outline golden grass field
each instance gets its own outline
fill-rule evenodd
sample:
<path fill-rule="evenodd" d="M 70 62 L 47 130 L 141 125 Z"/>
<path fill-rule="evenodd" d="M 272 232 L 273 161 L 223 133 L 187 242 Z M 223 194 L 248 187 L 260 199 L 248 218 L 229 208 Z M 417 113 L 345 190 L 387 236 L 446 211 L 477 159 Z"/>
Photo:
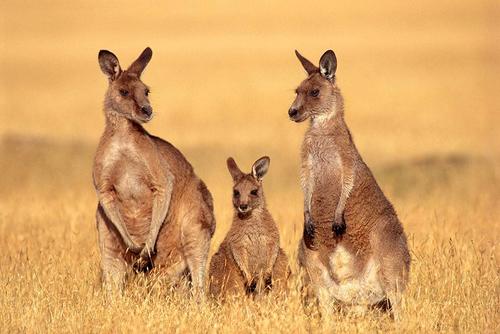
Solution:
<path fill-rule="evenodd" d="M 492 333 L 500 331 L 500 139 L 498 128 L 500 121 L 500 7 L 496 1 L 420 1 L 416 3 L 383 0 L 364 4 L 347 1 L 313 3 L 281 1 L 246 4 L 224 1 L 216 4 L 185 2 L 10 1 L 0 2 L 1 39 L 0 66 L 0 272 L 0 332 L 220 332 L 224 333 L 283 332 L 447 332 Z M 266 153 L 273 160 L 264 184 L 269 207 L 280 228 L 282 245 L 291 259 L 293 272 L 297 272 L 296 252 L 302 229 L 302 195 L 299 184 L 299 148 L 306 125 L 289 122 L 286 114 L 294 96 L 293 90 L 306 75 L 292 52 L 297 49 L 316 63 L 326 48 L 335 49 L 339 62 L 337 73 L 346 101 L 346 118 L 359 150 L 397 210 L 407 232 L 412 255 L 411 282 L 404 299 L 403 320 L 397 326 L 387 315 L 372 313 L 362 316 L 339 314 L 323 320 L 315 311 L 303 312 L 297 279 L 293 279 L 291 291 L 283 300 L 239 301 L 221 306 L 192 302 L 182 293 L 147 287 L 149 280 L 140 277 L 129 284 L 123 298 L 107 302 L 99 285 L 99 258 L 94 217 L 96 202 L 91 179 L 92 157 L 103 126 L 102 101 L 107 82 L 96 61 L 99 48 L 114 51 L 125 68 L 148 45 L 154 50 L 153 58 L 142 79 L 152 87 L 152 101 L 156 116 L 146 129 L 172 142 L 187 156 L 214 196 L 218 225 L 211 249 L 215 251 L 228 229 L 231 219 L 231 180 L 224 161 L 230 155 L 248 170 L 255 159 Z"/>

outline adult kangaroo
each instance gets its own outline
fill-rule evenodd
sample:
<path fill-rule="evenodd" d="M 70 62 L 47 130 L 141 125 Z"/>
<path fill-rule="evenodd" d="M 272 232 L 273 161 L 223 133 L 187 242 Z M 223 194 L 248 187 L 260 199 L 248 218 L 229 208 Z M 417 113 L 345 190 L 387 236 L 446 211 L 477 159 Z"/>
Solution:
<path fill-rule="evenodd" d="M 109 51 L 101 50 L 98 56 L 100 67 L 110 81 L 104 100 L 105 128 L 96 152 L 93 170 L 93 180 L 98 199 L 96 218 L 101 256 L 101 265 L 104 283 L 108 290 L 122 290 L 127 276 L 134 271 L 155 271 L 174 280 L 189 272 L 193 288 L 203 291 L 206 264 L 211 238 L 215 229 L 212 197 L 206 186 L 195 174 L 192 167 L 179 150 L 169 143 L 148 133 L 141 125 L 152 119 L 153 113 L 148 97 L 149 89 L 141 80 L 141 74 L 152 57 L 152 50 L 147 47 L 128 69 L 122 71 L 117 57 Z"/>
<path fill-rule="evenodd" d="M 381 190 L 369 168 L 364 162 L 356 148 L 344 119 L 344 109 L 343 98 L 335 80 L 337 61 L 334 51 L 328 50 L 322 55 L 318 67 L 295 51 L 297 56 L 309 76 L 296 88 L 296 97 L 288 112 L 290 119 L 298 123 L 310 119 L 302 147 L 301 182 L 304 194 L 304 234 L 299 246 L 299 263 L 304 270 L 310 293 L 316 296 L 323 311 L 328 312 L 335 303 L 363 308 L 389 302 L 395 319 L 399 318 L 400 301 L 401 295 L 407 284 L 410 265 L 410 258 L 405 233 L 393 207 Z"/>

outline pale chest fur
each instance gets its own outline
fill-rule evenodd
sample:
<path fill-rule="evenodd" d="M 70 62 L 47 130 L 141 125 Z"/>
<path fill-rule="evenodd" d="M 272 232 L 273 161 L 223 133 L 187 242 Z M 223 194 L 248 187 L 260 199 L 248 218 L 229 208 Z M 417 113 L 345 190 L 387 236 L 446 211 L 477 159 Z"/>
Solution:
<path fill-rule="evenodd" d="M 139 155 L 139 149 L 132 143 L 127 142 L 121 143 L 113 140 L 107 147 L 105 151 L 105 157 L 102 169 L 106 169 L 106 173 L 110 178 L 114 186 L 116 192 L 120 199 L 127 200 L 138 200 L 146 195 L 150 192 L 150 176 L 148 172 L 148 168 L 143 156 Z"/>
<path fill-rule="evenodd" d="M 144 157 L 139 154 L 139 150 L 133 142 L 115 140 L 111 140 L 103 149 L 102 172 L 100 173 L 101 177 L 105 177 L 112 186 L 116 197 L 120 212 L 131 235 L 141 235 L 149 226 L 152 208 L 152 201 L 151 178 Z"/>
<path fill-rule="evenodd" d="M 326 275 L 325 279 L 331 281 L 330 287 L 330 292 L 333 298 L 346 303 L 372 305 L 381 301 L 386 297 L 380 280 L 380 264 L 373 258 L 369 258 L 362 266 L 356 265 L 355 258 L 355 254 L 353 254 L 340 244 L 329 256 L 329 270 L 322 273 Z"/>
<path fill-rule="evenodd" d="M 246 257 L 248 270 L 251 275 L 258 275 L 265 271 L 270 259 L 275 257 L 279 248 L 279 234 L 276 226 L 266 224 L 261 222 L 249 221 L 238 221 L 240 225 L 228 234 L 228 242 L 230 243 L 233 250 L 241 254 L 244 259 Z"/>
<path fill-rule="evenodd" d="M 332 138 L 308 136 L 306 134 L 302 148 L 302 163 L 301 168 L 303 185 L 304 189 L 311 181 L 319 181 L 322 179 L 326 178 L 333 181 L 337 178 L 340 178 L 342 163 L 342 159 L 340 155 L 338 147 Z"/>
<path fill-rule="evenodd" d="M 311 211 L 311 204 L 315 197 L 318 198 L 325 196 L 329 197 L 334 196 L 339 196 L 341 188 L 342 160 L 338 147 L 333 138 L 324 136 L 315 136 L 308 133 L 305 137 L 302 148 L 301 184 L 304 194 L 307 209 Z"/>

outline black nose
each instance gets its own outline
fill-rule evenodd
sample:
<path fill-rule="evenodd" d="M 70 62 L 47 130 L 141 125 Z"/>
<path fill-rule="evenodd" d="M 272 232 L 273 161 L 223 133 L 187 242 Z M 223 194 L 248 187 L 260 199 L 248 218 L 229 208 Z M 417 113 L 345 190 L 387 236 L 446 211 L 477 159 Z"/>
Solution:
<path fill-rule="evenodd" d="M 246 204 L 242 204 L 238 207 L 242 210 L 246 210 L 248 207 L 248 205 Z"/>
<path fill-rule="evenodd" d="M 292 108 L 289 109 L 288 113 L 290 117 L 295 117 L 298 113 L 298 109 L 292 107 Z"/>
<path fill-rule="evenodd" d="M 152 107 L 150 106 L 143 106 L 141 109 L 141 110 L 145 115 L 149 117 L 150 115 L 151 117 L 152 111 Z"/>

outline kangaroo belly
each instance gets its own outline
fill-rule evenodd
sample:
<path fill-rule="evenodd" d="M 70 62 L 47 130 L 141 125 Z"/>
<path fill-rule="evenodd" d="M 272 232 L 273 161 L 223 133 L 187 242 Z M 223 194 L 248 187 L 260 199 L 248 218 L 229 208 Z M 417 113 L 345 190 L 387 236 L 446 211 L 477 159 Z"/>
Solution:
<path fill-rule="evenodd" d="M 325 222 L 332 223 L 339 199 L 341 191 L 340 182 L 335 179 L 322 178 L 321 180 L 316 180 L 314 190 L 311 197 L 311 214 L 314 222 L 319 223 Z"/>
<path fill-rule="evenodd" d="M 341 180 L 342 166 L 340 156 L 334 151 L 322 154 L 315 152 L 308 156 L 308 161 L 309 175 L 307 183 L 308 190 L 310 193 L 310 211 L 314 221 L 321 222 L 325 221 L 332 222 L 341 192 Z"/>
<path fill-rule="evenodd" d="M 385 297 L 385 293 L 382 287 L 379 274 L 380 266 L 373 258 L 369 258 L 362 266 L 357 265 L 355 259 L 354 255 L 340 244 L 329 256 L 329 267 L 333 283 L 330 291 L 333 297 L 337 300 L 346 304 L 365 305 L 372 305 L 382 301 Z"/>
<path fill-rule="evenodd" d="M 127 229 L 135 241 L 139 242 L 143 242 L 148 233 L 151 220 L 152 208 L 152 192 L 149 186 L 149 182 L 141 171 L 140 166 L 130 162 L 129 165 L 121 169 L 114 183 L 115 192 L 119 205 L 120 213 Z"/>
<path fill-rule="evenodd" d="M 144 243 L 149 232 L 151 221 L 151 207 L 147 207 L 138 205 L 133 205 L 129 202 L 124 202 L 120 211 L 122 212 L 122 218 L 129 233 L 135 242 Z"/>
<path fill-rule="evenodd" d="M 262 243 L 253 246 L 256 248 L 249 248 L 248 250 L 249 266 L 249 270 L 252 275 L 257 276 L 263 273 L 267 269 L 266 267 L 268 263 L 270 257 L 272 256 L 271 251 L 266 243 Z"/>
<path fill-rule="evenodd" d="M 256 277 L 262 274 L 267 270 L 269 270 L 268 266 L 271 258 L 277 250 L 277 244 L 280 242 L 269 236 L 267 231 L 256 226 L 251 226 L 249 225 L 243 233 L 231 241 L 235 249 L 242 250 L 246 262 L 245 264 L 249 272 L 249 274 Z"/>

